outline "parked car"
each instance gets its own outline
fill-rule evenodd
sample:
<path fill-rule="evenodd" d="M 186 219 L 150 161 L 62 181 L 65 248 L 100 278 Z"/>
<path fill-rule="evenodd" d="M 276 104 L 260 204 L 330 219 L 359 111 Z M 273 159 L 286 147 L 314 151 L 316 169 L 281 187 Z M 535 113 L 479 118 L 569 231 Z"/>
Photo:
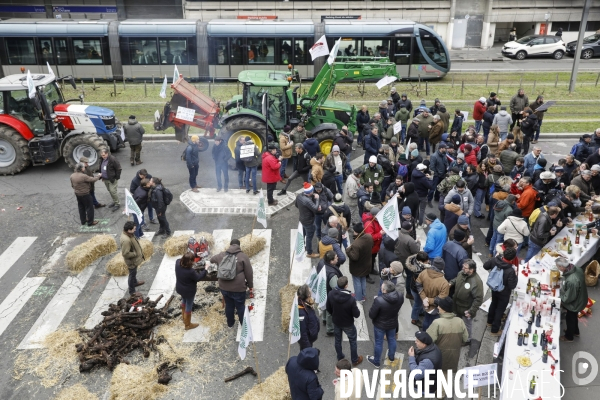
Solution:
<path fill-rule="evenodd" d="M 506 43 L 502 49 L 502 55 L 519 60 L 523 60 L 527 57 L 534 56 L 550 56 L 557 60 L 562 59 L 566 51 L 566 46 L 560 37 L 547 35 L 530 35 L 517 40 Z"/>
<path fill-rule="evenodd" d="M 600 56 L 600 33 L 596 33 L 596 34 L 583 38 L 583 45 L 581 53 L 581 59 L 590 59 L 595 56 Z M 568 43 L 566 47 L 566 51 L 570 56 L 574 56 L 576 47 L 578 42 L 574 41 Z"/>

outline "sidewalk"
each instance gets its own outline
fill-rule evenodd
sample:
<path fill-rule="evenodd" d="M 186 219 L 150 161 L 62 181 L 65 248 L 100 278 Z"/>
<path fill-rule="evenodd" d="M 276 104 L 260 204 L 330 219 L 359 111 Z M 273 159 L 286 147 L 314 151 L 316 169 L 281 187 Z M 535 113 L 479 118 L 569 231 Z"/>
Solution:
<path fill-rule="evenodd" d="M 511 59 L 502 56 L 501 51 L 503 44 L 501 43 L 495 43 L 494 46 L 488 49 L 474 48 L 466 48 L 459 50 L 450 50 L 450 57 L 452 61 L 469 62 L 478 62 L 501 61 L 507 61 Z"/>

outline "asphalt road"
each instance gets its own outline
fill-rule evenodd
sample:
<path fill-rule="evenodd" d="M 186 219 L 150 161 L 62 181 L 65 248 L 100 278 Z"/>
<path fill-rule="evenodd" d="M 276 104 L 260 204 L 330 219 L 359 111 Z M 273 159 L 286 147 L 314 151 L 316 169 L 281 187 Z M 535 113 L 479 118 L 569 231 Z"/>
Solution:
<path fill-rule="evenodd" d="M 28 249 L 0 279 L 0 303 L 5 301 L 8 295 L 25 276 L 37 277 L 50 256 L 65 238 L 75 236 L 74 244 L 84 240 L 91 235 L 80 233 L 76 201 L 68 180 L 71 171 L 60 161 L 52 165 L 28 169 L 17 176 L 0 178 L 0 255 L 17 239 L 30 236 L 37 238 Z M 16 350 L 20 343 L 69 275 L 64 265 L 57 265 L 49 270 L 45 281 L 0 335 L 0 369 L 6 371 L 0 378 L 0 399 L 47 399 L 57 393 L 62 387 L 44 388 L 36 377 L 27 374 L 19 381 L 11 377 L 16 356 L 33 350 Z M 278 291 L 287 284 L 289 269 L 289 245 L 290 230 L 297 228 L 297 210 L 292 206 L 268 220 L 272 236 L 264 334 L 264 341 L 256 343 L 262 376 L 267 377 L 287 361 L 287 334 L 281 331 L 281 314 Z M 152 175 L 161 177 L 176 199 L 167 211 L 172 231 L 181 230 L 210 231 L 227 228 L 233 229 L 233 238 L 249 233 L 253 217 L 225 215 L 194 215 L 177 201 L 179 194 L 187 188 L 187 169 L 179 157 L 184 145 L 173 142 L 158 141 L 144 144 L 142 153 L 143 165 Z M 173 383 L 182 382 L 186 389 L 176 396 L 183 399 L 213 398 L 236 399 L 257 381 L 249 375 L 224 386 L 222 379 L 254 364 L 251 358 L 239 361 L 234 331 L 227 331 L 222 333 L 230 339 L 227 346 L 215 350 L 209 355 L 213 361 L 199 372 L 186 370 L 175 372 Z M 59 326 L 82 326 L 109 279 L 104 272 L 105 259 L 92 274 L 80 295 Z M 324 326 L 315 345 L 321 350 L 320 381 L 326 392 L 325 399 L 333 398 L 334 367 L 336 359 L 332 338 L 325 336 Z M 72 374 L 63 384 L 69 386 L 80 382 L 102 399 L 108 388 L 111 375 L 108 370 L 100 369 L 87 374 Z M 216 188 L 210 152 L 201 154 L 199 185 L 205 188 Z M 107 233 L 119 234 L 126 219 L 123 215 L 102 208 L 96 216 L 105 220 Z M 139 168 L 129 166 L 127 150 L 116 154 L 123 167 L 119 188 L 120 195 Z M 570 150 L 572 143 L 556 142 L 540 142 L 550 161 L 555 161 Z M 366 356 L 373 353 L 371 321 L 366 317 L 371 340 L 358 342 L 358 352 L 365 357 L 361 368 L 371 370 L 372 366 L 366 362 Z M 158 269 L 161 257 L 155 257 L 138 274 L 139 278 L 151 283 Z M 567 390 L 565 398 L 591 399 L 590 391 Z M 487 254 L 482 235 L 476 234 L 475 251 L 482 254 L 481 259 L 485 261 Z M 109 196 L 102 184 L 96 184 L 96 193 L 100 202 L 109 202 Z M 407 350 L 413 343 L 409 341 L 399 341 L 397 351 L 406 355 L 403 368 L 407 368 Z M 376 285 L 368 285 L 367 301 L 364 308 L 367 313 L 377 290 Z M 591 336 L 596 321 L 589 317 L 589 325 L 582 328 L 582 338 Z M 479 344 L 476 340 L 469 350 L 465 347 L 463 359 L 476 356 Z M 473 231 L 477 233 L 487 226 L 487 221 L 473 220 Z M 482 311 L 474 322 L 480 327 L 485 324 L 485 315 Z M 197 345 L 190 345 L 190 352 L 193 356 L 203 349 Z M 572 353 L 582 346 L 576 341 L 572 346 Z M 140 291 L 146 294 L 151 286 L 147 283 Z M 298 189 L 301 183 L 295 182 L 290 189 Z M 349 357 L 348 343 L 344 342 L 344 350 Z M 231 183 L 236 184 L 234 173 L 230 173 Z M 292 345 L 292 354 L 297 353 L 298 345 Z M 154 243 L 161 243 L 165 240 L 155 239 Z M 0 326 L 5 315 L 0 315 Z M 163 398 L 174 398 L 168 394 Z"/>
<path fill-rule="evenodd" d="M 574 58 L 566 56 L 560 60 L 556 60 L 549 58 L 529 58 L 521 61 L 513 59 L 506 58 L 502 61 L 479 61 L 475 62 L 462 60 L 469 58 L 477 59 L 481 58 L 478 50 L 474 50 L 471 57 L 466 51 L 461 51 L 461 57 L 451 58 L 451 72 L 473 71 L 484 72 L 488 71 L 493 72 L 541 71 L 550 72 L 562 72 L 566 71 L 571 72 Z M 579 68 L 579 72 L 600 71 L 600 64 L 597 58 L 589 60 L 580 60 Z M 492 57 L 501 57 L 500 52 Z"/>

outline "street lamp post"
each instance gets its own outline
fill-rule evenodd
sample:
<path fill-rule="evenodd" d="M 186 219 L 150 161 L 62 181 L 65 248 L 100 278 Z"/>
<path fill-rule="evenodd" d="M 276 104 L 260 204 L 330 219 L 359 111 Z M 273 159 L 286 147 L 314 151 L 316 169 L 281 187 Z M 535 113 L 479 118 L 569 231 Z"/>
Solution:
<path fill-rule="evenodd" d="M 581 50 L 583 46 L 583 41 L 588 18 L 589 12 L 591 5 L 591 0 L 585 0 L 579 32 L 576 48 L 574 54 L 574 59 L 571 77 L 570 76 L 569 92 L 572 93 L 575 89 L 576 83 L 579 64 L 581 56 Z"/>

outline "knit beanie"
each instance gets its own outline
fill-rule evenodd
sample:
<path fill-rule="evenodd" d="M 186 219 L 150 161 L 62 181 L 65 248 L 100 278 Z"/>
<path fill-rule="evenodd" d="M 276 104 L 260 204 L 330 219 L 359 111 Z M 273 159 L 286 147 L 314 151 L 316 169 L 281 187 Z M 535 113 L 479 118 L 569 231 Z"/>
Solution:
<path fill-rule="evenodd" d="M 310 183 L 306 182 L 305 182 L 303 187 L 304 193 L 305 194 L 309 194 L 313 193 L 314 189 L 314 188 Z"/>

